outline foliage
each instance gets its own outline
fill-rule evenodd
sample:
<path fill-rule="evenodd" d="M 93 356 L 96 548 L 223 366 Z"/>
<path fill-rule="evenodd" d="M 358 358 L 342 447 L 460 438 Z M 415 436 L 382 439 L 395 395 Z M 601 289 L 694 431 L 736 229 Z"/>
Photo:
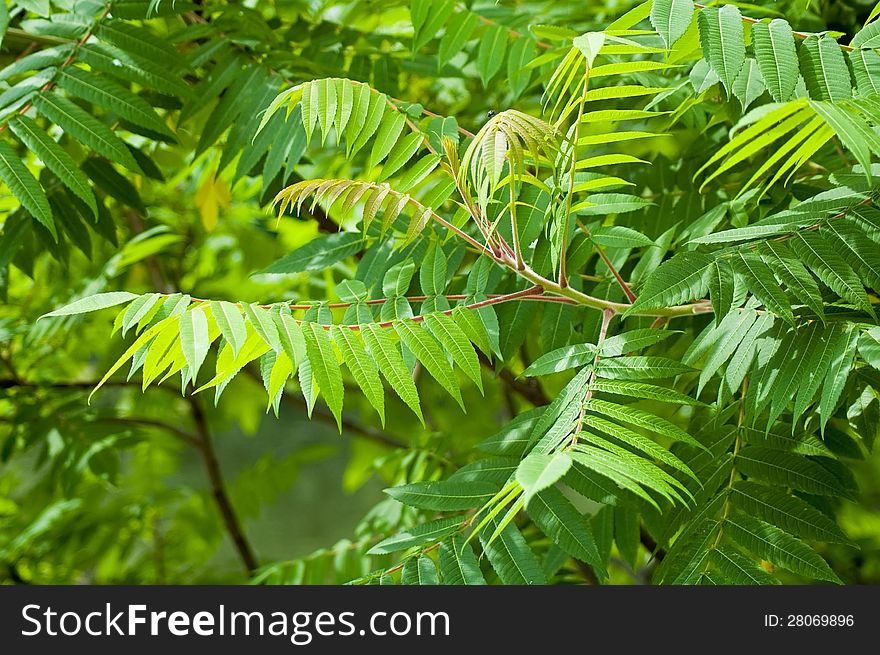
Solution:
<path fill-rule="evenodd" d="M 11 509 L 1 556 L 16 577 L 19 566 L 73 576 L 94 565 L 27 551 L 37 536 L 80 532 L 72 516 L 102 522 L 101 485 L 113 481 L 133 513 L 126 551 L 157 550 L 148 533 L 138 453 L 166 457 L 159 431 L 200 453 L 224 527 L 253 582 L 450 584 L 649 581 L 668 584 L 765 584 L 808 581 L 861 582 L 877 575 L 877 522 L 853 530 L 876 494 L 880 330 L 875 309 L 880 281 L 880 214 L 874 204 L 880 147 L 880 24 L 870 6 L 835 33 L 826 2 L 709 7 L 682 0 L 587 9 L 567 3 L 342 3 L 108 2 L 13 2 L 4 43 L 15 54 L 0 72 L 0 176 L 9 189 L 0 243 L 1 290 L 12 301 L 4 316 L 4 458 L 13 472 L 35 458 L 50 462 L 43 506 L 24 505 L 13 474 L 0 478 Z M 390 486 L 349 542 L 298 560 L 260 563 L 243 529 L 218 467 L 210 433 L 212 424 L 252 414 L 257 405 L 280 416 L 284 400 L 382 449 L 352 462 L 349 473 L 360 482 L 374 472 Z M 278 492 L 309 457 L 304 454 L 249 478 L 256 499 Z M 181 400 L 150 404 L 148 391 L 178 376 Z M 157 509 L 176 524 L 190 513 L 162 496 Z M 106 579 L 128 579 L 134 566 L 103 562 Z M 241 392 L 244 379 L 261 382 L 265 396 Z M 489 438 L 472 438 L 486 422 L 502 424 Z M 101 359 L 97 383 L 63 383 L 95 371 Z M 118 331 L 125 347 L 101 344 Z M 164 413 L 180 412 L 192 433 Z M 74 334 L 88 334 L 91 344 L 71 344 Z"/>

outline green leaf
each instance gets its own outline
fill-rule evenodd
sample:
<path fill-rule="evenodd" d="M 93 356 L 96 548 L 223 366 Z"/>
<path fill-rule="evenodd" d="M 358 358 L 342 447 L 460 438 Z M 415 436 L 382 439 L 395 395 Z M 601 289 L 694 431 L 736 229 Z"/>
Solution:
<path fill-rule="evenodd" d="M 560 348 L 545 354 L 534 361 L 521 375 L 528 377 L 535 377 L 559 372 L 582 366 L 592 361 L 598 352 L 595 344 L 575 344 Z"/>
<path fill-rule="evenodd" d="M 124 142 L 118 137 L 103 123 L 69 100 L 53 92 L 45 92 L 35 98 L 34 105 L 38 112 L 59 126 L 68 134 L 101 155 L 112 161 L 117 162 L 135 173 L 142 174 L 143 172 Z"/>
<path fill-rule="evenodd" d="M 756 253 L 739 251 L 732 261 L 733 268 L 744 277 L 748 288 L 757 299 L 770 311 L 781 317 L 789 323 L 793 323 L 794 319 L 789 301 L 777 282 L 772 271 Z"/>
<path fill-rule="evenodd" d="M 410 320 L 403 320 L 396 323 L 394 327 L 401 340 L 412 352 L 430 374 L 458 403 L 463 408 L 463 401 L 461 397 L 459 386 L 452 368 L 435 338 L 420 325 Z"/>
<path fill-rule="evenodd" d="M 507 79 L 514 99 L 518 99 L 530 83 L 532 76 L 532 70 L 528 65 L 536 57 L 536 47 L 534 41 L 527 37 L 520 37 L 515 39 L 508 55 L 507 68 Z"/>
<path fill-rule="evenodd" d="M 87 313 L 114 306 L 131 301 L 140 296 L 129 292 L 107 292 L 97 294 L 82 298 L 42 316 L 40 318 L 55 316 L 61 316 Z"/>
<path fill-rule="evenodd" d="M 450 585 L 485 585 L 486 581 L 480 569 L 479 563 L 470 545 L 466 543 L 464 537 L 454 535 L 451 540 L 444 541 L 440 546 L 439 553 L 440 570 L 445 584 Z"/>
<path fill-rule="evenodd" d="M 596 366 L 596 376 L 614 379 L 651 379 L 673 377 L 685 373 L 694 372 L 689 366 L 668 358 L 648 356 L 633 356 L 629 357 L 619 357 L 611 359 L 601 359 Z"/>
<path fill-rule="evenodd" d="M 188 377 L 195 383 L 200 369 L 207 355 L 210 344 L 207 316 L 201 306 L 197 306 L 181 315 L 179 327 L 180 342 L 186 361 L 188 369 Z"/>
<path fill-rule="evenodd" d="M 819 580 L 840 583 L 840 579 L 831 569 L 822 557 L 806 544 L 775 526 L 741 512 L 737 512 L 727 518 L 725 525 L 725 532 L 755 555 L 776 565 L 803 576 Z"/>
<path fill-rule="evenodd" d="M 661 37 L 667 49 L 671 48 L 685 33 L 688 29 L 695 9 L 692 0 L 654 0 L 651 7 L 650 19 L 651 24 Z"/>
<path fill-rule="evenodd" d="M 864 26 L 860 31 L 855 34 L 850 43 L 853 48 L 862 49 L 874 49 L 880 47 L 880 23 L 876 22 L 871 22 Z"/>
<path fill-rule="evenodd" d="M 765 521 L 785 531 L 805 538 L 832 543 L 850 544 L 850 542 L 833 521 L 805 501 L 773 488 L 747 481 L 738 481 L 732 486 L 730 498 L 733 506 L 740 509 L 747 514 Z"/>
<path fill-rule="evenodd" d="M 509 522 L 500 533 L 499 537 L 489 543 L 490 539 L 486 532 L 481 533 L 480 538 L 486 556 L 501 580 L 504 584 L 535 585 L 545 584 L 546 580 L 540 563 L 515 524 Z M 499 519 L 494 519 L 489 525 L 494 528 Z"/>
<path fill-rule="evenodd" d="M 818 285 L 815 280 L 797 258 L 785 242 L 777 241 L 767 241 L 760 244 L 758 251 L 765 262 L 769 265 L 773 272 L 792 293 L 795 298 L 806 305 L 820 318 L 824 316 L 824 305 Z"/>
<path fill-rule="evenodd" d="M 752 34 L 756 59 L 768 90 L 775 102 L 786 102 L 792 98 L 799 76 L 798 62 L 795 41 L 792 29 L 787 21 L 778 18 L 767 22 L 759 22 L 753 25 Z"/>
<path fill-rule="evenodd" d="M 715 324 L 718 326 L 732 308 L 734 301 L 735 282 L 732 270 L 728 263 L 723 260 L 715 260 L 710 267 L 708 283 L 710 299 L 715 317 Z"/>
<path fill-rule="evenodd" d="M 497 343 L 497 330 L 495 334 L 495 347 L 493 348 L 489 333 L 482 319 L 484 315 L 478 310 L 476 311 L 470 310 L 462 306 L 458 306 L 453 309 L 452 317 L 465 333 L 470 341 L 476 345 L 487 357 L 491 357 L 493 353 L 499 350 Z M 482 309 L 492 310 L 491 306 Z"/>
<path fill-rule="evenodd" d="M 719 77 L 729 95 L 733 93 L 733 86 L 745 62 L 746 56 L 743 23 L 739 9 L 732 5 L 725 5 L 719 9 L 707 7 L 700 12 L 699 22 L 701 42 L 706 59 Z"/>
<path fill-rule="evenodd" d="M 384 388 L 380 379 L 377 365 L 368 354 L 362 338 L 359 333 L 344 326 L 333 326 L 333 339 L 342 352 L 343 358 L 356 381 L 367 399 L 379 414 L 383 426 L 385 417 L 384 408 Z"/>
<path fill-rule="evenodd" d="M 43 131 L 39 127 L 36 122 L 24 115 L 20 115 L 9 121 L 8 125 L 25 146 L 37 155 L 40 159 L 62 182 L 69 189 L 91 209 L 93 214 L 97 215 L 97 204 L 87 178 L 67 152 Z"/>
<path fill-rule="evenodd" d="M 368 167 L 374 166 L 382 162 L 391 151 L 397 142 L 404 127 L 406 120 L 406 115 L 398 112 L 389 112 L 383 119 L 378 130 L 368 162 Z"/>
<path fill-rule="evenodd" d="M 362 235 L 355 232 L 341 232 L 333 234 L 319 236 L 303 246 L 289 253 L 260 271 L 259 274 L 288 274 L 325 269 L 359 252 L 364 246 Z"/>
<path fill-rule="evenodd" d="M 505 28 L 497 24 L 493 24 L 487 28 L 480 41 L 477 60 L 477 68 L 484 88 L 488 88 L 489 83 L 501 67 L 506 54 L 508 34 Z"/>
<path fill-rule="evenodd" d="M 371 323 L 362 327 L 363 336 L 368 350 L 378 365 L 380 371 L 395 392 L 419 418 L 420 422 L 424 423 L 419 401 L 418 393 L 415 384 L 398 348 L 387 331 Z"/>
<path fill-rule="evenodd" d="M 800 45 L 800 61 L 801 69 L 810 97 L 816 100 L 840 101 L 852 97 L 849 69 L 839 44 L 832 37 L 811 35 Z"/>
<path fill-rule="evenodd" d="M 593 382 L 592 387 L 595 391 L 609 393 L 634 398 L 653 400 L 672 404 L 687 405 L 702 405 L 699 401 L 672 389 L 655 385 L 624 380 L 610 380 L 598 379 Z"/>
<path fill-rule="evenodd" d="M 840 496 L 846 493 L 835 476 L 821 465 L 801 455 L 757 446 L 749 446 L 738 453 L 735 462 L 736 467 L 751 479 L 820 495 Z"/>
<path fill-rule="evenodd" d="M 482 481 L 451 481 L 433 481 L 419 482 L 385 489 L 385 493 L 400 502 L 408 506 L 426 510 L 443 511 L 453 511 L 469 509 L 479 507 L 496 494 L 496 485 Z"/>
<path fill-rule="evenodd" d="M 242 303 L 241 305 L 244 312 L 256 332 L 264 342 L 272 348 L 276 353 L 282 351 L 282 346 L 276 325 L 269 312 L 258 305 Z"/>
<path fill-rule="evenodd" d="M 588 415 L 584 417 L 584 425 L 592 427 L 612 437 L 631 448 L 646 454 L 649 458 L 661 461 L 669 466 L 678 470 L 692 478 L 696 479 L 695 475 L 687 465 L 669 451 L 648 438 L 629 429 L 597 416 Z M 600 445 L 604 440 L 590 439 L 591 435 L 585 434 L 586 439 Z"/>
<path fill-rule="evenodd" d="M 306 351 L 316 382 L 336 420 L 340 433 L 342 428 L 341 416 L 344 394 L 344 388 L 340 368 L 333 349 L 333 345 L 324 327 L 313 322 L 303 323 L 302 329 L 306 345 Z"/>
<path fill-rule="evenodd" d="M 236 357 L 244 345 L 247 339 L 247 330 L 245 322 L 239 307 L 231 303 L 224 301 L 211 301 L 211 308 L 212 314 L 226 343 L 230 345 L 233 357 Z"/>
<path fill-rule="evenodd" d="M 762 73 L 755 59 L 747 58 L 746 61 L 734 83 L 732 91 L 735 96 L 739 99 L 744 112 L 756 100 L 763 94 L 766 88 Z"/>
<path fill-rule="evenodd" d="M 452 318 L 442 313 L 434 313 L 426 315 L 424 323 L 433 336 L 440 342 L 451 356 L 454 362 L 477 386 L 482 393 L 482 380 L 479 361 L 477 355 L 466 334 Z"/>
<path fill-rule="evenodd" d="M 572 46 L 577 49 L 582 53 L 586 60 L 587 67 L 591 69 L 595 60 L 606 41 L 606 36 L 604 32 L 589 32 L 576 37 L 572 41 Z"/>
<path fill-rule="evenodd" d="M 403 530 L 375 545 L 367 551 L 368 555 L 388 554 L 435 542 L 440 540 L 457 530 L 461 523 L 461 519 L 457 517 L 452 517 L 434 521 Z"/>
<path fill-rule="evenodd" d="M 849 373 L 855 355 L 858 339 L 857 332 L 850 326 L 844 331 L 844 337 L 835 343 L 835 349 L 832 353 L 822 387 L 820 403 L 820 424 L 823 430 L 828 419 L 836 407 L 841 394 L 846 383 L 849 378 Z"/>
<path fill-rule="evenodd" d="M 710 561 L 724 577 L 725 581 L 740 585 L 745 584 L 764 585 L 777 583 L 775 579 L 757 564 L 738 551 L 726 545 L 719 545 L 710 552 Z"/>
<path fill-rule="evenodd" d="M 851 302 L 857 307 L 871 314 L 873 313 L 871 305 L 863 286 L 855 273 L 842 257 L 836 253 L 831 245 L 820 235 L 814 232 L 802 231 L 793 235 L 790 241 L 791 246 L 798 257 L 827 285 L 842 298 Z"/>
<path fill-rule="evenodd" d="M 708 289 L 708 280 L 712 259 L 705 255 L 691 251 L 684 251 L 677 254 L 669 260 L 660 265 L 648 279 L 644 287 L 639 293 L 637 299 L 624 315 L 628 315 L 637 311 L 672 306 L 703 297 Z"/>
<path fill-rule="evenodd" d="M 637 248 L 655 245 L 652 240 L 636 230 L 625 226 L 616 226 L 602 226 L 591 231 L 591 239 L 594 243 L 604 246 L 614 248 Z"/>
<path fill-rule="evenodd" d="M 605 578 L 607 574 L 586 517 L 582 515 L 558 488 L 549 487 L 534 495 L 527 505 L 526 511 L 535 524 L 564 551 L 573 557 L 592 566 L 600 578 Z"/>
<path fill-rule="evenodd" d="M 35 218 L 48 229 L 52 236 L 57 242 L 57 233 L 48 199 L 37 181 L 7 142 L 0 140 L 0 178 L 9 188 L 24 208 Z"/>
<path fill-rule="evenodd" d="M 58 85 L 71 94 L 110 110 L 119 117 L 163 135 L 174 136 L 162 119 L 153 110 L 147 102 L 127 89 L 105 77 L 98 76 L 75 67 L 70 66 L 61 70 Z"/>
<path fill-rule="evenodd" d="M 438 67 L 442 69 L 455 55 L 459 53 L 478 25 L 478 16 L 470 11 L 461 11 L 454 14 L 447 24 L 444 34 L 440 41 L 438 49 Z"/>
<path fill-rule="evenodd" d="M 856 83 L 859 96 L 869 96 L 880 93 L 880 54 L 873 50 L 868 50 L 859 49 L 848 52 L 848 56 Z"/>
<path fill-rule="evenodd" d="M 621 333 L 605 339 L 600 348 L 600 355 L 605 358 L 614 357 L 628 353 L 633 353 L 660 342 L 676 334 L 681 334 L 673 330 L 663 330 L 648 328 L 640 328 Z"/>
<path fill-rule="evenodd" d="M 528 507 L 530 500 L 539 492 L 554 484 L 565 475 L 572 463 L 569 455 L 563 452 L 549 454 L 533 451 L 521 461 L 516 470 L 515 476 L 523 490 L 523 500 L 526 507 Z"/>
<path fill-rule="evenodd" d="M 686 432 L 674 424 L 662 418 L 631 406 L 618 405 L 597 398 L 593 398 L 588 401 L 587 409 L 602 414 L 616 420 L 633 425 L 670 438 L 674 440 L 686 443 L 700 449 L 705 449 L 700 443 Z"/>

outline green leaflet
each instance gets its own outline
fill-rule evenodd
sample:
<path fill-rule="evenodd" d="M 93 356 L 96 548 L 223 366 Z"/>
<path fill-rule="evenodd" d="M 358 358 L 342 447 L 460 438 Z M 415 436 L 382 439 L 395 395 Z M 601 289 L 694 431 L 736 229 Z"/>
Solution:
<path fill-rule="evenodd" d="M 195 383 L 200 369 L 206 357 L 210 344 L 209 338 L 208 321 L 205 313 L 201 306 L 197 306 L 182 314 L 179 323 L 180 344 L 188 366 L 188 377 Z"/>
<path fill-rule="evenodd" d="M 644 287 L 640 292 L 637 299 L 624 315 L 629 315 L 641 309 L 651 309 L 679 304 L 704 297 L 708 287 L 708 277 L 712 260 L 707 256 L 700 253 L 689 251 L 679 253 L 659 267 L 648 279 Z"/>
<path fill-rule="evenodd" d="M 484 88 L 488 88 L 489 83 L 500 69 L 505 57 L 507 47 L 508 31 L 496 23 L 487 28 L 480 40 L 477 61 L 477 67 Z"/>
<path fill-rule="evenodd" d="M 500 533 L 498 538 L 489 543 L 489 538 L 486 532 L 481 533 L 480 539 L 483 544 L 485 555 L 503 583 L 524 585 L 533 584 L 545 584 L 545 578 L 539 562 L 515 524 L 509 522 Z M 490 527 L 494 528 L 498 519 L 490 523 Z"/>
<path fill-rule="evenodd" d="M 852 365 L 857 343 L 857 335 L 850 325 L 844 332 L 842 338 L 835 344 L 835 348 L 832 352 L 822 389 L 819 407 L 820 411 L 820 421 L 823 431 L 826 423 L 831 414 L 836 407 L 849 375 L 849 370 Z"/>
<path fill-rule="evenodd" d="M 545 354 L 537 359 L 523 371 L 522 375 L 526 377 L 533 377 L 546 375 L 580 367 L 590 362 L 596 357 L 597 349 L 594 344 L 575 344 L 560 348 Z"/>
<path fill-rule="evenodd" d="M 5 183 L 27 211 L 49 230 L 54 239 L 57 240 L 57 232 L 48 200 L 42 188 L 9 144 L 4 141 L 0 141 L 0 179 Z"/>
<path fill-rule="evenodd" d="M 149 104 L 140 97 L 116 83 L 106 78 L 88 73 L 76 67 L 68 67 L 61 70 L 59 81 L 59 86 L 68 92 L 105 108 L 136 125 L 147 128 L 161 134 L 174 136 L 163 120 L 157 115 Z"/>
<path fill-rule="evenodd" d="M 38 156 L 41 160 L 62 182 L 69 189 L 91 209 L 93 214 L 97 215 L 97 204 L 87 178 L 67 152 L 62 148 L 38 126 L 36 122 L 22 114 L 7 123 L 15 134 L 26 146 Z"/>
<path fill-rule="evenodd" d="M 457 530 L 462 522 L 456 517 L 451 517 L 419 525 L 402 531 L 380 542 L 368 550 L 366 554 L 385 554 L 397 552 L 418 546 L 435 542 L 440 540 Z"/>
<path fill-rule="evenodd" d="M 75 301 L 40 317 L 41 318 L 87 313 L 114 306 L 131 301 L 139 297 L 136 293 L 124 292 L 108 292 L 92 295 Z"/>
<path fill-rule="evenodd" d="M 404 127 L 406 119 L 404 114 L 394 112 L 386 115 L 383 119 L 375 138 L 373 147 L 368 160 L 368 166 L 374 166 L 382 162 L 391 151 L 397 142 Z"/>
<path fill-rule="evenodd" d="M 750 252 L 739 251 L 732 261 L 733 268 L 743 276 L 749 289 L 766 308 L 778 315 L 788 322 L 793 323 L 794 319 L 788 298 L 779 286 L 771 270 L 758 255 Z"/>
<path fill-rule="evenodd" d="M 439 552 L 440 572 L 446 585 L 485 585 L 486 581 L 480 569 L 480 565 L 470 545 L 465 542 L 463 537 L 455 535 L 450 539 L 443 542 L 440 547 Z"/>
<path fill-rule="evenodd" d="M 730 496 L 733 506 L 740 509 L 747 514 L 765 521 L 786 531 L 805 538 L 834 543 L 851 543 L 835 523 L 805 501 L 773 488 L 747 481 L 739 481 L 733 485 Z"/>
<path fill-rule="evenodd" d="M 634 398 L 653 400 L 666 403 L 685 405 L 703 405 L 700 401 L 672 389 L 655 385 L 627 380 L 596 379 L 592 384 L 592 388 L 596 391 Z"/>
<path fill-rule="evenodd" d="M 684 35 L 690 25 L 695 8 L 692 0 L 655 0 L 651 6 L 650 18 L 651 24 L 661 37 L 667 49 L 671 49 L 674 44 Z"/>
<path fill-rule="evenodd" d="M 496 489 L 494 485 L 481 481 L 455 481 L 449 480 L 437 482 L 419 482 L 385 489 L 385 493 L 402 503 L 415 508 L 438 511 L 452 511 L 469 509 L 481 506 L 495 494 Z"/>
<path fill-rule="evenodd" d="M 286 274 L 320 270 L 328 267 L 354 254 L 363 248 L 363 238 L 356 232 L 340 232 L 336 234 L 322 235 L 290 253 L 263 269 L 260 273 L 275 273 Z"/>
<path fill-rule="evenodd" d="M 786 287 L 791 291 L 793 296 L 808 307 L 820 318 L 824 316 L 824 307 L 819 288 L 815 280 L 797 258 L 785 242 L 779 241 L 765 241 L 760 244 L 758 251 L 765 262 L 769 265 L 773 272 Z"/>
<path fill-rule="evenodd" d="M 282 350 L 282 346 L 276 325 L 269 312 L 258 305 L 243 303 L 241 305 L 248 320 L 256 332 L 274 351 L 278 352 Z"/>
<path fill-rule="evenodd" d="M 645 356 L 631 356 L 600 360 L 595 367 L 597 376 L 612 379 L 652 379 L 672 377 L 694 371 L 690 367 L 675 360 L 663 357 Z"/>
<path fill-rule="evenodd" d="M 777 584 L 776 580 L 771 576 L 760 566 L 737 550 L 727 545 L 720 545 L 711 550 L 709 560 L 721 575 L 726 584 Z"/>
<path fill-rule="evenodd" d="M 444 347 L 451 356 L 456 365 L 473 381 L 482 392 L 482 380 L 479 361 L 477 355 L 466 334 L 452 318 L 442 313 L 434 313 L 426 315 L 424 323 L 428 329 Z"/>
<path fill-rule="evenodd" d="M 735 463 L 738 469 L 751 479 L 815 494 L 837 496 L 846 493 L 835 476 L 819 464 L 801 455 L 755 446 L 749 446 L 738 453 Z"/>
<path fill-rule="evenodd" d="M 757 556 L 772 563 L 804 576 L 819 580 L 840 583 L 839 578 L 833 572 L 825 561 L 806 544 L 773 525 L 740 512 L 735 512 L 725 521 L 725 532 Z"/>
<path fill-rule="evenodd" d="M 523 501 L 526 508 L 535 495 L 551 486 L 566 474 L 571 465 L 572 461 L 569 455 L 563 452 L 552 454 L 546 454 L 536 450 L 525 457 L 518 466 L 515 473 L 515 478 L 523 490 Z"/>
<path fill-rule="evenodd" d="M 604 415 L 616 420 L 643 428 L 677 441 L 681 441 L 697 448 L 704 448 L 700 443 L 679 427 L 662 418 L 631 406 L 618 405 L 593 397 L 588 403 L 588 409 Z"/>
<path fill-rule="evenodd" d="M 412 410 L 424 425 L 424 421 L 419 402 L 418 392 L 412 379 L 410 371 L 405 364 L 398 348 L 387 331 L 372 324 L 362 326 L 363 337 L 369 352 L 377 364 L 382 374 L 395 392 Z"/>
<path fill-rule="evenodd" d="M 67 133 L 99 154 L 112 161 L 117 162 L 134 172 L 139 174 L 144 173 L 123 141 L 112 132 L 106 125 L 66 98 L 52 92 L 47 92 L 39 95 L 34 101 L 34 105 L 38 112 L 59 126 Z"/>
<path fill-rule="evenodd" d="M 599 353 L 603 358 L 616 357 L 628 353 L 633 353 L 660 342 L 674 335 L 679 333 L 673 330 L 662 330 L 647 328 L 643 328 L 628 331 L 605 339 L 601 345 Z"/>
<path fill-rule="evenodd" d="M 650 439 L 639 434 L 625 427 L 604 419 L 598 416 L 588 415 L 584 417 L 584 425 L 594 428 L 612 437 L 629 447 L 645 453 L 651 458 L 658 460 L 678 470 L 695 479 L 695 475 L 686 464 L 673 454 Z"/>
<path fill-rule="evenodd" d="M 338 430 L 342 430 L 342 421 L 341 416 L 344 394 L 344 390 L 340 367 L 337 361 L 333 346 L 326 329 L 322 326 L 312 322 L 303 323 L 303 335 L 305 339 L 307 356 L 310 363 L 315 380 L 337 422 Z"/>
<path fill-rule="evenodd" d="M 564 551 L 573 557 L 593 566 L 600 578 L 605 578 L 607 574 L 586 517 L 577 510 L 561 491 L 554 487 L 549 487 L 534 495 L 531 501 L 527 505 L 527 512 L 536 525 Z"/>
<path fill-rule="evenodd" d="M 846 99 L 852 96 L 849 72 L 843 53 L 838 44 L 832 37 L 811 35 L 802 43 L 799 51 L 801 70 L 811 98 L 815 100 L 824 100 L 837 101 Z"/>
<path fill-rule="evenodd" d="M 732 94 L 734 84 L 745 62 L 746 57 L 743 25 L 741 15 L 738 9 L 732 5 L 725 5 L 719 9 L 707 8 L 700 11 L 699 22 L 701 42 L 706 59 L 717 74 L 728 93 Z"/>
<path fill-rule="evenodd" d="M 793 32 L 787 21 L 778 18 L 767 22 L 758 22 L 751 28 L 757 62 L 768 90 L 776 102 L 786 102 L 792 98 L 799 76 L 798 60 Z"/>
<path fill-rule="evenodd" d="M 339 348 L 352 375 L 368 400 L 378 413 L 383 426 L 385 421 L 384 402 L 384 388 L 380 379 L 377 365 L 367 352 L 363 340 L 358 331 L 352 330 L 344 326 L 333 326 L 333 340 Z"/>
<path fill-rule="evenodd" d="M 449 392 L 462 408 L 464 407 L 456 377 L 439 344 L 421 325 L 409 320 L 403 320 L 395 323 L 394 327 L 401 340 L 412 352 L 425 368 L 438 383 Z"/>
<path fill-rule="evenodd" d="M 247 338 L 247 331 L 244 319 L 238 306 L 225 301 L 211 301 L 211 308 L 212 314 L 226 343 L 229 344 L 232 350 L 232 355 L 235 357 L 244 345 Z"/>
<path fill-rule="evenodd" d="M 789 243 L 798 257 L 826 284 L 841 297 L 869 313 L 874 314 L 864 288 L 853 270 L 842 257 L 836 253 L 831 245 L 820 235 L 814 232 L 802 231 L 793 235 Z"/>
<path fill-rule="evenodd" d="M 438 68 L 443 68 L 455 55 L 459 53 L 464 45 L 470 38 L 478 24 L 478 17 L 470 11 L 459 11 L 454 14 L 446 26 L 444 34 L 440 41 L 438 49 Z"/>

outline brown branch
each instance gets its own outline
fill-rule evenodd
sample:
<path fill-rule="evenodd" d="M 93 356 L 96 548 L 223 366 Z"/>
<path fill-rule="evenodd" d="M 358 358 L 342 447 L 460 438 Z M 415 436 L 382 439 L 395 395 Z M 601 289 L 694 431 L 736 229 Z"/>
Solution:
<path fill-rule="evenodd" d="M 206 418 L 199 401 L 195 396 L 190 395 L 188 398 L 197 435 L 196 445 L 202 457 L 211 488 L 212 493 L 227 531 L 232 539 L 234 547 L 248 575 L 252 576 L 256 571 L 259 565 L 251 546 L 242 530 L 241 525 L 227 493 L 224 480 L 218 459 L 214 450 Z"/>
<path fill-rule="evenodd" d="M 150 427 L 160 429 L 169 432 L 189 445 L 199 447 L 199 441 L 196 436 L 174 425 L 160 420 L 148 418 L 134 417 L 101 416 L 95 419 L 96 422 L 103 422 L 114 423 L 139 427 Z"/>
<path fill-rule="evenodd" d="M 623 278 L 617 269 L 610 260 L 601 245 L 594 242 L 593 244 L 597 253 L 605 265 L 613 275 L 618 284 L 624 292 L 630 303 L 634 303 L 638 297 L 632 291 L 628 283 Z M 590 230 L 578 218 L 577 225 L 588 238 L 593 238 Z"/>
<path fill-rule="evenodd" d="M 508 369 L 503 367 L 496 372 L 505 386 L 535 406 L 541 406 L 549 404 L 551 400 L 533 377 L 526 380 L 522 380 L 518 378 Z M 490 360 L 483 353 L 478 351 L 479 361 L 484 368 L 494 371 L 495 368 Z"/>
<path fill-rule="evenodd" d="M 594 586 L 600 585 L 600 582 L 597 577 L 591 566 L 584 562 L 573 557 L 572 560 L 584 579 L 586 584 Z"/>

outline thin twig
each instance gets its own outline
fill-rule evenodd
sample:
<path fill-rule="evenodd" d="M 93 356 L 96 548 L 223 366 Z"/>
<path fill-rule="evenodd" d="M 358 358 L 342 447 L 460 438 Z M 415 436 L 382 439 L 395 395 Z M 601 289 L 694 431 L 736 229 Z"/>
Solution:
<path fill-rule="evenodd" d="M 197 441 L 196 445 L 202 457 L 206 472 L 208 476 L 213 496 L 220 512 L 227 531 L 232 539 L 234 547 L 248 575 L 253 576 L 259 565 L 253 550 L 242 529 L 241 524 L 228 495 L 220 466 L 214 450 L 207 420 L 197 397 L 190 395 L 188 399 L 190 404 L 192 418 L 196 427 Z"/>

